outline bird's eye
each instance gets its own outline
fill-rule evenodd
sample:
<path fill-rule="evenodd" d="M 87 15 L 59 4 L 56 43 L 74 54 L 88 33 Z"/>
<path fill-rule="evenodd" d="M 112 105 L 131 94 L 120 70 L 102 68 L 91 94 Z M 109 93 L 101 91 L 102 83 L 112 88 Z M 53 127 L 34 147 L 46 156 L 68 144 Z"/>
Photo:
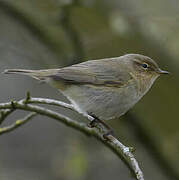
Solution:
<path fill-rule="evenodd" d="M 145 69 L 147 69 L 148 68 L 148 64 L 144 63 L 140 65 Z"/>

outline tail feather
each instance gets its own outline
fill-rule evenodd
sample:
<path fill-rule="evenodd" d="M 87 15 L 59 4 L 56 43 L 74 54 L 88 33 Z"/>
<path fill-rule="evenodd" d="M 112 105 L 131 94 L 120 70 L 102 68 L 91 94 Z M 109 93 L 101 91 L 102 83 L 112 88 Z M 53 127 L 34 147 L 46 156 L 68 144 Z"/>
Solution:
<path fill-rule="evenodd" d="M 8 74 L 17 74 L 26 75 L 39 80 L 45 80 L 50 76 L 55 74 L 60 70 L 58 69 L 54 69 L 38 70 L 34 70 L 18 69 L 5 69 L 7 70 L 3 70 L 5 71 L 1 73 Z"/>
<path fill-rule="evenodd" d="M 45 80 L 45 74 L 38 70 L 32 70 L 18 69 L 5 69 L 7 70 L 3 70 L 5 71 L 1 73 L 6 74 L 20 74 L 29 76 L 38 80 Z"/>
<path fill-rule="evenodd" d="M 8 74 L 26 74 L 35 72 L 31 70 L 19 69 L 5 69 L 7 70 L 3 70 L 5 71 L 1 73 Z"/>

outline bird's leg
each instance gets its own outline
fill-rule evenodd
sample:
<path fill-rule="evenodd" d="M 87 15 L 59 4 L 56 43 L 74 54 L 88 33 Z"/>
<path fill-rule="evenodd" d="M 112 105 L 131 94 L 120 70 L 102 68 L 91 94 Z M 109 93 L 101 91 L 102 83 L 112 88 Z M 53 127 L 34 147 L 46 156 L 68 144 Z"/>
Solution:
<path fill-rule="evenodd" d="M 97 117 L 93 114 L 88 114 L 94 118 L 94 120 L 89 123 L 88 126 L 92 128 L 93 126 L 94 128 L 96 123 L 101 123 L 107 130 L 107 132 L 103 134 L 103 138 L 107 140 L 108 140 L 108 136 L 110 135 L 114 135 L 114 132 L 112 128 L 102 120 Z"/>
<path fill-rule="evenodd" d="M 88 122 L 88 127 L 93 128 L 95 127 L 98 122 L 95 118 L 94 120 L 92 120 L 89 124 Z"/>

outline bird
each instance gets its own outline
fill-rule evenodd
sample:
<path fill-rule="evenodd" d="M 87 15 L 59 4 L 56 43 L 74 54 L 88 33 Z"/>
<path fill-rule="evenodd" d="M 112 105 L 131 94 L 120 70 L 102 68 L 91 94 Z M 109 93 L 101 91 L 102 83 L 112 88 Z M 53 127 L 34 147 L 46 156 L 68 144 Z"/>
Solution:
<path fill-rule="evenodd" d="M 69 66 L 57 69 L 34 70 L 18 69 L 7 69 L 3 72 L 6 74 L 19 74 L 26 75 L 41 81 L 45 82 L 58 89 L 70 101 L 79 112 L 89 115 L 91 115 L 97 120 L 103 123 L 107 127 L 109 127 L 104 121 L 118 118 L 124 114 L 130 109 L 148 92 L 152 85 L 158 77 L 162 74 L 169 74 L 168 71 L 161 70 L 156 62 L 150 57 L 139 54 L 125 54 L 125 55 L 118 57 L 107 58 L 87 61 Z"/>

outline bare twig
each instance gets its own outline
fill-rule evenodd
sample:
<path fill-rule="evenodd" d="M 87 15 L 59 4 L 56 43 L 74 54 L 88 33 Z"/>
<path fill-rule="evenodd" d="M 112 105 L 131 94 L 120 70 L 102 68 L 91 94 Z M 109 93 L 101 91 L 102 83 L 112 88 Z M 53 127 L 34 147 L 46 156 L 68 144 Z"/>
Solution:
<path fill-rule="evenodd" d="M 28 103 L 38 104 L 42 104 L 51 105 L 62 107 L 76 112 L 83 115 L 83 116 L 88 118 L 88 120 L 92 121 L 94 119 L 91 115 L 90 117 L 89 115 L 82 112 L 81 112 L 77 109 L 71 104 L 70 104 L 60 101 L 52 99 L 44 98 L 36 98 L 30 97 L 30 100 L 29 98 Z M 18 102 L 25 103 L 27 99 L 24 99 Z"/>
<path fill-rule="evenodd" d="M 1 128 L 0 129 L 0 135 L 2 135 L 2 134 L 10 132 L 19 127 L 25 124 L 26 123 L 36 115 L 38 114 L 33 112 L 31 113 L 22 119 L 18 120 L 17 119 L 15 123 L 5 127 Z"/>
<path fill-rule="evenodd" d="M 1 110 L 0 113 L 0 124 L 4 123 L 3 122 L 7 117 L 9 115 L 15 110 L 12 109 L 8 109 L 4 110 Z"/>
<path fill-rule="evenodd" d="M 53 105 L 66 108 L 72 110 L 76 111 L 74 106 L 71 104 L 70 104 L 56 100 L 52 99 L 44 98 L 34 98 L 30 97 L 30 100 L 29 98 L 28 103 L 44 104 L 49 105 Z M 24 101 L 25 103 L 25 98 L 24 100 L 19 101 L 23 103 Z"/>
<path fill-rule="evenodd" d="M 114 136 L 110 135 L 108 136 L 109 140 L 108 141 L 104 140 L 103 136 L 103 132 L 106 130 L 100 126 L 98 126 L 94 129 L 87 127 L 85 123 L 78 122 L 66 116 L 46 108 L 35 105 L 29 104 L 32 103 L 40 104 L 53 105 L 63 107 L 77 112 L 81 114 L 91 120 L 94 118 L 90 116 L 78 111 L 73 105 L 69 104 L 59 101 L 51 99 L 39 98 L 32 98 L 28 93 L 28 98 L 18 101 L 13 101 L 6 103 L 0 103 L 0 110 L 9 110 L 13 109 L 14 110 L 19 109 L 27 111 L 34 112 L 41 115 L 49 117 L 65 124 L 68 126 L 78 130 L 89 136 L 93 136 L 99 140 L 113 151 L 126 164 L 135 176 L 137 180 L 144 180 L 143 174 L 139 166 L 137 161 L 134 156 L 130 148 L 124 145 L 117 139 Z M 9 132 L 7 129 L 13 130 L 13 129 L 17 128 L 18 125 L 14 124 L 9 127 L 6 127 L 6 130 L 2 131 L 2 128 L 1 130 L 2 132 Z M 20 125 L 22 125 L 24 121 L 20 120 Z M 36 114 L 31 114 L 32 117 Z M 31 117 L 27 118 L 30 119 Z M 100 131 L 97 130 L 100 129 Z"/>

